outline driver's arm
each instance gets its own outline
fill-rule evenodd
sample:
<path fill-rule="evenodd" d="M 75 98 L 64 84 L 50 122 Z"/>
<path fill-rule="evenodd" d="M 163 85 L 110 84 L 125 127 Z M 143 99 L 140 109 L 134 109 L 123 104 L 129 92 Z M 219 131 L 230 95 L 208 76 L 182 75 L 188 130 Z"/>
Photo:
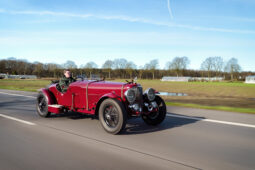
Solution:
<path fill-rule="evenodd" d="M 67 81 L 63 78 L 62 78 L 59 83 L 60 87 L 62 91 L 62 92 L 66 92 L 68 87 Z"/>

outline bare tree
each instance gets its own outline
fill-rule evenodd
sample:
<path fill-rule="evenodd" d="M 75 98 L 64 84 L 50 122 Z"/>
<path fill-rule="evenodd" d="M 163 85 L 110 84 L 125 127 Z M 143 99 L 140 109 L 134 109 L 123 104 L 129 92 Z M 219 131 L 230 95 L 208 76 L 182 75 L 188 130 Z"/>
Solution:
<path fill-rule="evenodd" d="M 35 66 L 33 73 L 34 74 L 39 75 L 37 76 L 42 77 L 43 76 L 43 72 L 44 68 L 43 70 L 43 64 L 38 62 L 34 62 Z"/>
<path fill-rule="evenodd" d="M 85 65 L 81 65 L 80 67 L 86 70 L 85 71 L 85 72 L 88 71 L 89 73 L 89 77 L 92 78 L 92 73 L 93 69 L 97 68 L 98 66 L 96 63 L 91 61 L 91 62 L 86 63 Z"/>
<path fill-rule="evenodd" d="M 189 59 L 185 56 L 181 57 L 176 57 L 171 61 L 173 62 L 168 62 L 167 65 L 168 69 L 171 69 L 175 71 L 177 76 L 177 78 L 180 74 L 182 72 L 187 69 L 188 64 L 190 63 Z"/>
<path fill-rule="evenodd" d="M 17 62 L 17 59 L 13 57 L 11 57 L 7 59 L 6 62 L 6 68 L 9 74 L 18 74 L 18 68 L 19 66 Z"/>
<path fill-rule="evenodd" d="M 53 63 L 49 63 L 44 65 L 47 65 L 49 72 L 53 73 L 53 77 L 57 77 L 57 70 L 59 67 L 57 64 Z"/>
<path fill-rule="evenodd" d="M 63 65 L 64 68 L 67 69 L 72 69 L 77 68 L 77 65 L 75 64 L 76 63 L 70 60 L 67 60 Z"/>
<path fill-rule="evenodd" d="M 151 60 L 148 64 L 147 62 L 144 67 L 146 68 L 144 69 L 150 70 L 152 72 L 153 78 L 154 80 L 155 76 L 155 72 L 159 65 L 158 60 L 157 59 L 153 59 L 155 60 Z"/>
<path fill-rule="evenodd" d="M 220 76 L 219 75 L 223 68 L 224 62 L 222 58 L 223 57 L 217 56 L 213 57 L 210 57 L 206 58 L 204 62 L 201 65 L 201 69 L 207 71 L 208 77 L 208 78 L 211 77 L 211 74 L 213 70 L 216 74 L 216 76 Z"/>
<path fill-rule="evenodd" d="M 225 71 L 230 73 L 232 82 L 234 78 L 234 73 L 237 73 L 241 71 L 241 68 L 239 64 L 238 65 L 238 60 L 235 58 L 231 58 L 227 63 L 225 67 Z"/>
<path fill-rule="evenodd" d="M 131 61 L 126 64 L 126 68 L 125 68 L 128 73 L 129 73 L 130 77 L 131 80 L 132 78 L 133 70 L 136 69 L 137 66 Z"/>
<path fill-rule="evenodd" d="M 165 69 L 170 70 L 171 70 L 171 63 L 172 65 L 171 61 L 168 61 L 165 65 Z"/>
<path fill-rule="evenodd" d="M 103 63 L 102 68 L 107 70 L 109 74 L 109 80 L 111 77 L 111 71 L 113 67 L 114 63 L 112 60 L 106 60 L 104 64 Z"/>
<path fill-rule="evenodd" d="M 187 65 L 189 64 L 189 60 L 185 57 L 176 57 L 171 61 L 167 62 L 166 66 L 166 70 L 158 70 L 158 60 L 153 60 L 147 63 L 142 68 L 141 66 L 137 69 L 135 63 L 127 61 L 127 60 L 122 58 L 114 60 L 115 61 L 108 60 L 103 64 L 102 69 L 95 69 L 98 67 L 96 63 L 92 62 L 89 62 L 77 69 L 74 67 L 77 67 L 74 62 L 70 61 L 70 60 L 64 63 L 66 68 L 70 68 L 74 74 L 82 74 L 85 70 L 88 78 L 92 73 L 99 74 L 105 71 L 105 69 L 109 69 L 109 78 L 131 78 L 135 75 L 139 76 L 140 79 L 145 78 L 149 79 L 153 78 L 157 78 L 161 77 L 165 75 L 173 75 L 177 74 L 177 76 L 181 75 L 182 71 L 186 70 L 185 75 L 198 77 L 203 76 L 203 71 L 197 70 L 187 70 Z M 40 77 L 57 77 L 62 75 L 64 67 L 57 64 L 51 63 L 46 63 L 46 64 L 38 62 L 31 63 L 26 60 L 21 59 L 17 59 L 12 57 L 7 59 L 0 59 L 0 73 L 15 74 L 34 74 Z M 209 57 L 201 64 L 201 68 L 207 71 L 208 77 L 213 76 L 216 72 L 216 76 L 220 75 L 223 67 L 223 59 L 217 56 L 215 57 Z M 241 68 L 236 58 L 231 58 L 227 63 L 225 67 L 226 74 L 227 77 L 233 79 L 237 77 Z M 240 75 L 243 77 L 254 74 L 254 72 L 242 72 Z"/>
<path fill-rule="evenodd" d="M 113 67 L 116 69 L 125 69 L 128 62 L 126 59 L 122 58 L 118 59 L 116 59 L 112 62 L 114 62 L 113 66 L 114 65 Z"/>
<path fill-rule="evenodd" d="M 144 67 L 145 66 L 139 66 L 139 70 L 138 75 L 139 73 L 139 78 L 142 79 L 143 74 L 145 70 Z"/>
<path fill-rule="evenodd" d="M 83 68 L 94 69 L 92 68 L 97 68 L 98 66 L 96 63 L 91 61 L 91 62 L 86 63 L 84 66 L 82 65 Z"/>
<path fill-rule="evenodd" d="M 223 70 L 224 62 L 222 57 L 218 56 L 214 57 L 213 58 L 213 69 L 216 73 L 216 76 L 219 76 L 220 72 Z"/>
<path fill-rule="evenodd" d="M 213 57 L 209 57 L 205 59 L 201 65 L 201 69 L 205 71 L 207 71 L 208 77 L 209 78 L 210 78 L 212 70 L 213 70 L 214 65 L 214 61 Z"/>
<path fill-rule="evenodd" d="M 0 73 L 5 73 L 6 71 L 6 60 L 0 60 Z"/>

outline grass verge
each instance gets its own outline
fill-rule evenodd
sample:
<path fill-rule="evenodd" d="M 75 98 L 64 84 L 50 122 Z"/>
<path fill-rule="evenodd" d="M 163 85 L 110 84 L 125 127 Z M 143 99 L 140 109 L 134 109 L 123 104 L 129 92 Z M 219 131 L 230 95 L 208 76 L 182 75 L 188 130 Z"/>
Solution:
<path fill-rule="evenodd" d="M 0 80 L 0 89 L 16 90 L 23 91 L 35 92 L 39 89 L 47 86 L 51 82 L 48 80 L 23 80 L 7 79 L 4 79 Z"/>
<path fill-rule="evenodd" d="M 37 89 L 25 88 L 26 87 L 22 88 L 18 87 L 14 87 L 10 86 L 11 87 L 4 86 L 0 86 L 0 89 L 12 90 L 21 91 L 35 92 L 37 92 Z"/>
<path fill-rule="evenodd" d="M 196 108 L 203 109 L 214 110 L 227 111 L 231 112 L 246 113 L 255 114 L 255 109 L 251 108 L 243 108 L 235 107 L 219 106 L 208 106 L 196 104 L 183 103 L 167 102 L 166 101 L 166 105 L 169 106 L 178 106 L 185 107 Z"/>
<path fill-rule="evenodd" d="M 143 86 L 144 90 L 149 87 L 153 87 L 159 91 L 172 92 L 179 92 L 186 93 L 190 96 L 177 99 L 180 101 L 170 102 L 175 98 L 169 97 L 165 99 L 167 105 L 172 106 L 177 106 L 197 108 L 203 109 L 216 110 L 235 112 L 246 113 L 250 113 L 255 114 L 254 102 L 255 96 L 255 85 L 241 83 L 213 82 L 162 82 L 159 80 L 140 80 L 139 83 Z M 0 89 L 5 89 L 23 91 L 35 92 L 39 89 L 45 87 L 50 84 L 50 80 L 45 80 L 41 79 L 37 80 L 20 80 L 4 79 L 0 79 Z M 191 105 L 192 101 L 187 101 L 187 98 L 197 99 L 198 103 L 192 104 Z M 115 80 L 113 81 L 125 82 L 125 80 Z M 213 98 L 213 100 L 206 100 L 209 98 Z M 230 100 L 231 99 L 235 99 L 236 101 Z M 214 104 L 214 107 L 209 105 Z M 201 96 L 203 97 L 201 100 Z"/>

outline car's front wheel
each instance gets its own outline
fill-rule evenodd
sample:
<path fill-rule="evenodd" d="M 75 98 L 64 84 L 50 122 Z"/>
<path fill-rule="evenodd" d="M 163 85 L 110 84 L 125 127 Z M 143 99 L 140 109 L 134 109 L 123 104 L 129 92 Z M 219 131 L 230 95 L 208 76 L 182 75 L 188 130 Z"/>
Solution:
<path fill-rule="evenodd" d="M 101 124 L 105 130 L 106 131 L 109 133 L 113 134 L 117 134 L 122 131 L 125 127 L 126 126 L 127 114 L 125 109 L 123 105 L 119 100 L 115 99 L 109 99 L 111 98 L 104 100 L 101 104 L 99 110 L 99 119 Z"/>
<path fill-rule="evenodd" d="M 36 106 L 38 115 L 42 117 L 49 117 L 51 113 L 49 112 L 48 111 L 48 102 L 46 97 L 45 94 L 44 94 L 41 92 L 40 91 L 37 97 L 37 104 Z"/>
<path fill-rule="evenodd" d="M 158 106 L 157 111 L 153 112 L 152 112 L 148 115 L 142 115 L 142 118 L 146 124 L 151 125 L 157 125 L 161 123 L 165 119 L 166 113 L 166 106 L 164 101 L 161 97 L 157 96 L 156 96 L 155 100 Z"/>

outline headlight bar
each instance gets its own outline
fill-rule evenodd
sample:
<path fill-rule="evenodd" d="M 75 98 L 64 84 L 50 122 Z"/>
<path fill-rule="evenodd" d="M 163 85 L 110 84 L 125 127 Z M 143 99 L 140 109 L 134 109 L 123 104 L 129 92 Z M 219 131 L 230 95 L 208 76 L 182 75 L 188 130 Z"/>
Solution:
<path fill-rule="evenodd" d="M 136 91 L 138 91 L 134 88 L 132 88 L 128 89 L 125 93 L 125 97 L 127 98 L 128 102 L 132 104 L 133 103 L 135 102 L 136 98 Z"/>
<path fill-rule="evenodd" d="M 155 98 L 155 90 L 152 88 L 148 88 L 145 92 L 144 94 L 146 95 L 149 100 L 149 101 L 153 101 Z"/>

